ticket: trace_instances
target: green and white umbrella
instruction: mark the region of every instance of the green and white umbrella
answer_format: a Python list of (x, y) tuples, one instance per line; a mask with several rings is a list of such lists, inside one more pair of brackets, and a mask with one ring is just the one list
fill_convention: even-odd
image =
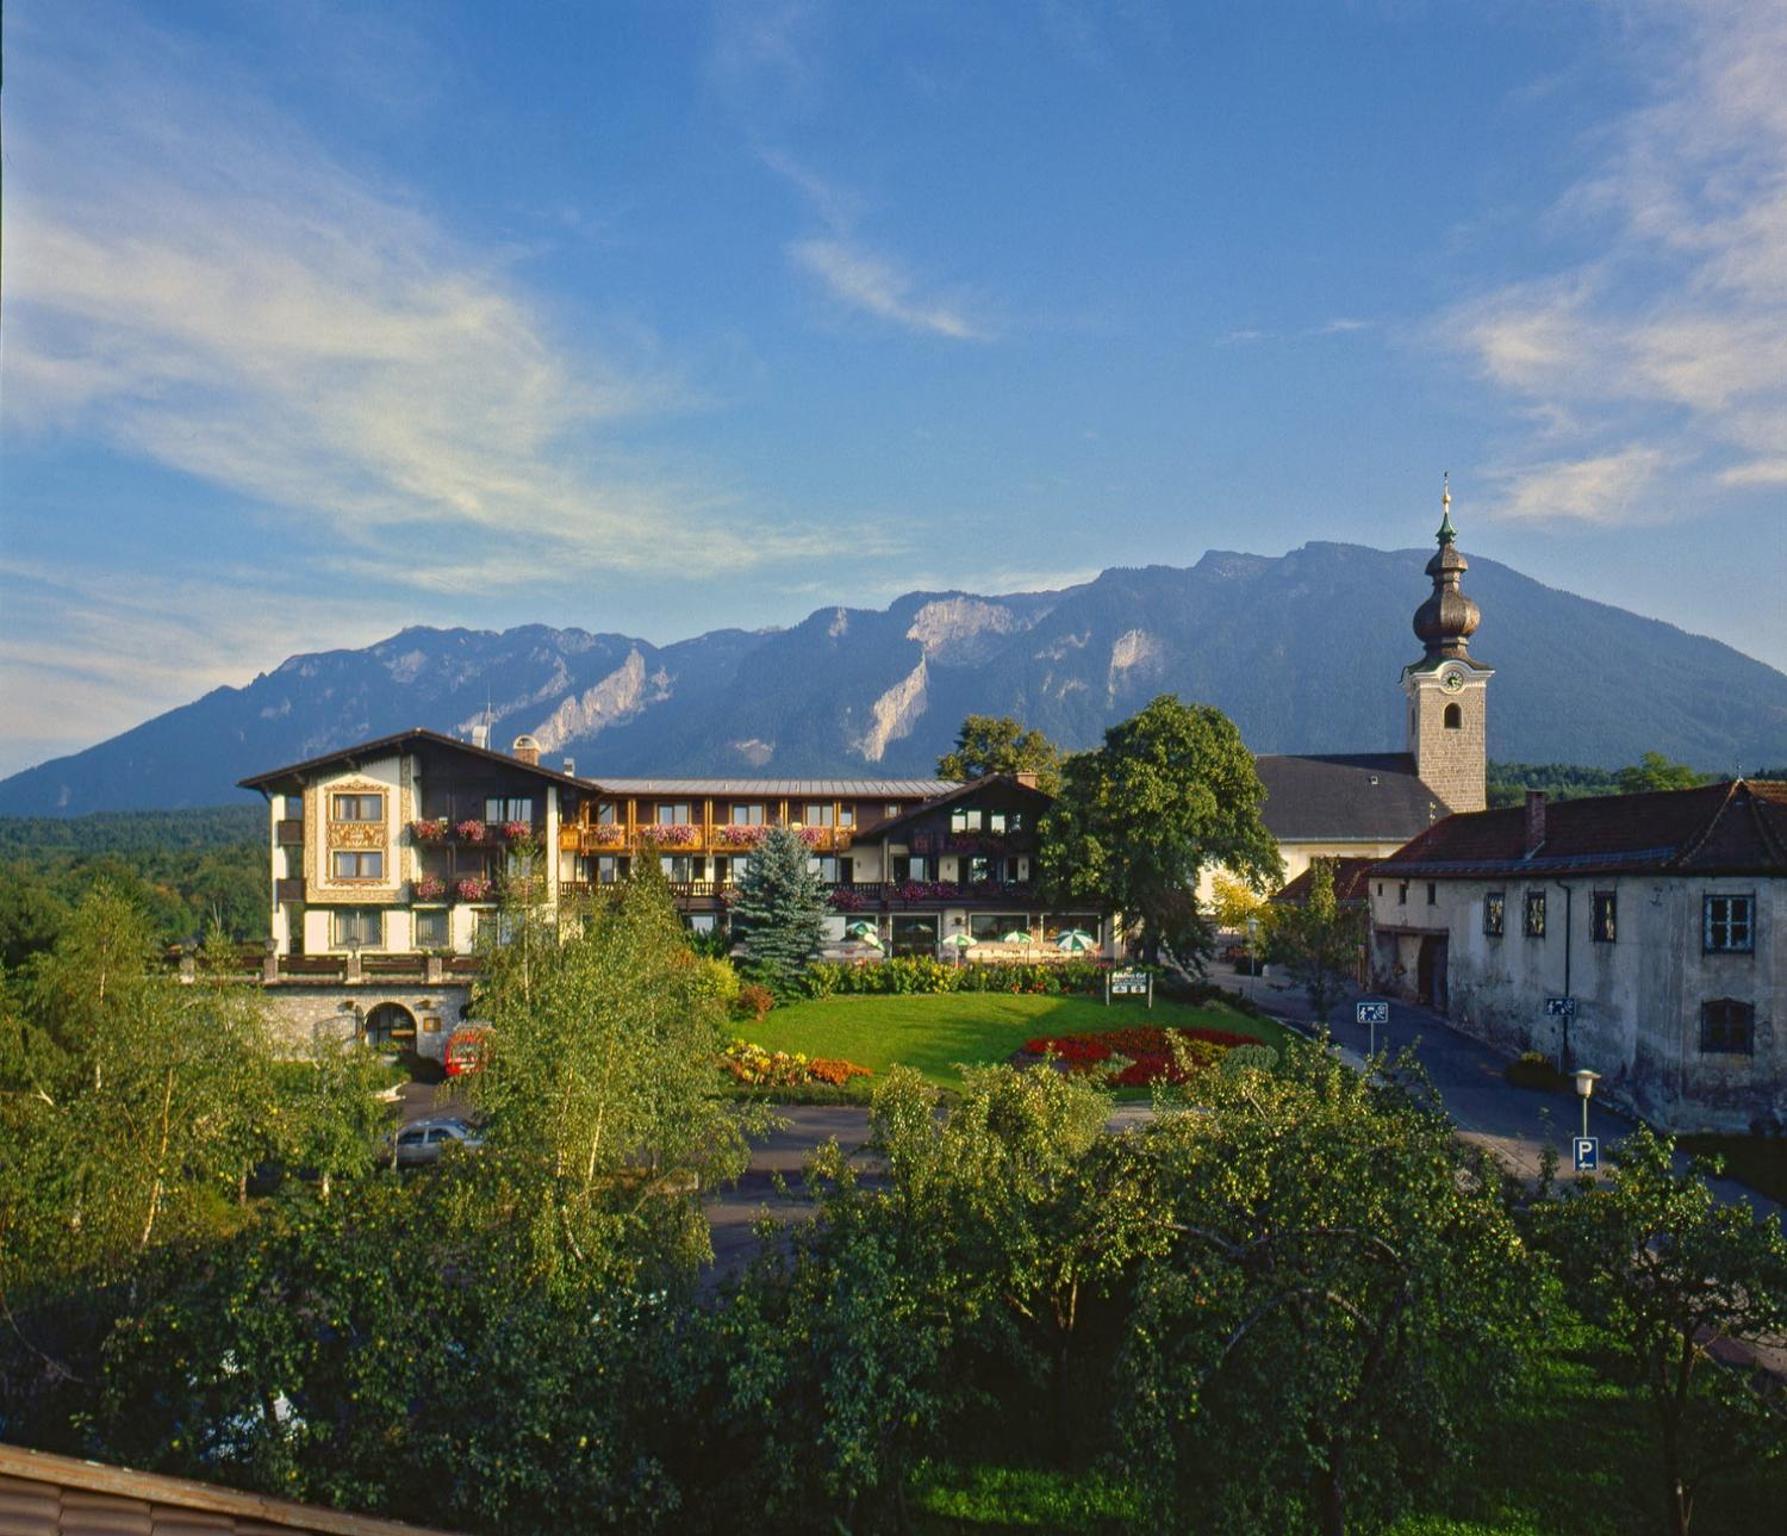
[(1013, 930), (1001, 935), (1000, 943), (1017, 944), (1030, 944), (1033, 940), (1032, 934), (1026, 930)]
[(974, 945), (975, 940), (965, 933), (957, 933), (944, 940), (945, 944), (961, 949), (965, 949)]
[(1063, 931), (1055, 940), (1056, 947), (1067, 952), (1081, 952), (1097, 948), (1095, 937), (1083, 930), (1074, 929)]
[(880, 936), (874, 923), (864, 920), (859, 920), (848, 925), (845, 934), (852, 939), (879, 947), (881, 943)]

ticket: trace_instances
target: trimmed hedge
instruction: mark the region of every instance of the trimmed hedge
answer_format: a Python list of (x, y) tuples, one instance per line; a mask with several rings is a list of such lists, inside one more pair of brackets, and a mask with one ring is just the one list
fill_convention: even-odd
[(1102, 989), (1106, 967), (1094, 961), (1072, 960), (1050, 963), (947, 963), (923, 955), (851, 964), (815, 961), (809, 964), (801, 981), (808, 996), (819, 999), (835, 995), (906, 995), (969, 992), (1056, 995), (1097, 993)]

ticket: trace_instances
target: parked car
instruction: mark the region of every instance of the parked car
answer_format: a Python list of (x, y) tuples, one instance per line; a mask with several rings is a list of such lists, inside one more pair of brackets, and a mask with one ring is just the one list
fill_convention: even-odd
[(391, 1142), (393, 1159), (397, 1167), (421, 1166), (437, 1161), (450, 1144), (462, 1146), (471, 1152), (483, 1146), (484, 1137), (482, 1131), (467, 1121), (452, 1116), (415, 1121), (399, 1129)]

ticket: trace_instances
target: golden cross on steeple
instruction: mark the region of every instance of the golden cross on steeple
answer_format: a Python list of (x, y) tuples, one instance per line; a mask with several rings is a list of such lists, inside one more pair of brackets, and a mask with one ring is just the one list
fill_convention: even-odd
[(1456, 541), (1456, 530), (1451, 521), (1450, 515), (1451, 497), (1449, 487), (1449, 470), (1443, 473), (1442, 504), (1442, 523), (1437, 535), (1438, 542), (1443, 545), (1450, 544)]

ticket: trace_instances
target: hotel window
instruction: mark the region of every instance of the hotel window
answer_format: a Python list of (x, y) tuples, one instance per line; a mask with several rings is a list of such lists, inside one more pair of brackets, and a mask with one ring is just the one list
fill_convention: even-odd
[(806, 827), (830, 827), (835, 824), (834, 807), (831, 803), (807, 803), (804, 807), (803, 822)]
[(838, 806), (838, 827), (847, 829), (855, 827), (856, 809), (854, 804), (846, 803)]
[(1704, 951), (1709, 952), (1752, 952), (1754, 948), (1754, 897), (1749, 895), (1717, 895), (1704, 897)]
[(382, 880), (384, 873), (384, 855), (382, 851), (338, 851), (333, 852), (331, 858), (331, 877), (337, 880)]
[(1591, 932), (1592, 941), (1599, 943), (1612, 943), (1616, 941), (1617, 920), (1617, 894), (1609, 891), (1595, 891), (1592, 897)]
[(1704, 1053), (1736, 1054), (1749, 1055), (1753, 1053), (1754, 1007), (1748, 1003), (1727, 998), (1703, 1002), (1701, 1010), (1700, 1050)]
[(492, 823), (517, 822), (531, 823), (533, 819), (533, 803), (530, 797), (491, 797), (486, 800), (485, 820)]
[(1408, 897), (1408, 882), (1400, 882), (1398, 888), (1398, 904), (1401, 906), (1406, 906)]
[(1431, 907), (1437, 904), (1437, 883), (1429, 881), (1426, 887), (1426, 904)]
[(595, 817), (596, 825), (609, 826), (616, 824), (617, 816), (617, 805), (611, 801), (597, 802)]
[(414, 949), (439, 949), (448, 947), (450, 941), (449, 932), (449, 912), (443, 909), (418, 910), (414, 915)]
[(1529, 937), (1544, 937), (1546, 922), (1546, 893), (1541, 890), (1529, 890), (1525, 896), (1524, 919), (1524, 934)]
[(383, 942), (383, 913), (376, 909), (338, 909), (332, 915), (333, 948), (359, 947), (381, 947)]
[(968, 861), (967, 878), (972, 883), (987, 882), (994, 878), (993, 868), (990, 860), (984, 856), (973, 856)]
[(383, 820), (383, 795), (378, 793), (365, 794), (336, 794), (331, 796), (331, 819), (335, 821), (352, 822), (374, 822)]
[(902, 856), (893, 857), (893, 880), (897, 883), (912, 881), (923, 882), (929, 878), (926, 859), (921, 856)]
[(982, 828), (982, 811), (978, 808), (957, 808), (951, 812), (951, 833), (979, 832)]
[(1505, 892), (1491, 892), (1484, 896), (1483, 931), (1487, 936), (1502, 937), (1505, 930)]
[(817, 875), (822, 882), (835, 885), (845, 878), (840, 871), (840, 859), (835, 856), (825, 855), (808, 858), (808, 870)]
[(993, 834), (1004, 834), (1008, 829), (1008, 822), (1007, 813), (995, 810), (989, 812), (987, 818), (987, 829)]
[(689, 802), (664, 802), (657, 806), (657, 825), (687, 825), (692, 823), (691, 806)]
[(626, 878), (628, 861), (624, 858), (610, 855), (600, 855), (595, 860), (595, 879), (598, 884), (609, 884), (616, 883)]
[(697, 879), (696, 865), (699, 861), (688, 855), (661, 855), (660, 860), (661, 871), (667, 880), (679, 883), (686, 883)]
[(730, 824), (737, 826), (760, 826), (765, 824), (765, 806), (760, 803), (734, 803), (730, 808)]
[(899, 804), (890, 802), (884, 805), (884, 819), (893, 819), (897, 817), (901, 814), (901, 808)]

